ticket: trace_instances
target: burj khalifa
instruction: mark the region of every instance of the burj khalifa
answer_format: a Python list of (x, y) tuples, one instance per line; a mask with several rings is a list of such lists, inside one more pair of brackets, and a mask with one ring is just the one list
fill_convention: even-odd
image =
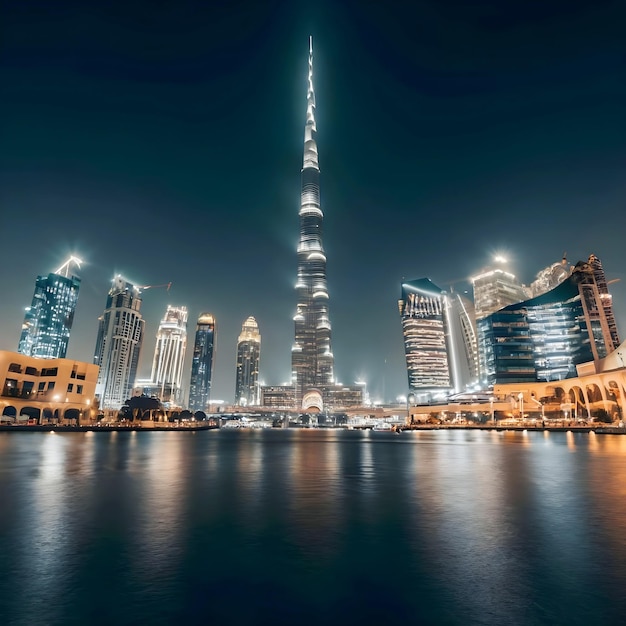
[(313, 84), (313, 60), (312, 37), (309, 46), (307, 106), (304, 145), (303, 165), (301, 174), (300, 235), (297, 251), (298, 267), (296, 288), (297, 306), (294, 318), (295, 326), (295, 338), (292, 350), (292, 381), (297, 405), (307, 409), (306, 395), (322, 395), (324, 388), (334, 384), (334, 359), (331, 347), (331, 326), (329, 318), (329, 300), (326, 275), (326, 260), (322, 240), (323, 213), (320, 206), (320, 173), (316, 138), (315, 105), (315, 96)]

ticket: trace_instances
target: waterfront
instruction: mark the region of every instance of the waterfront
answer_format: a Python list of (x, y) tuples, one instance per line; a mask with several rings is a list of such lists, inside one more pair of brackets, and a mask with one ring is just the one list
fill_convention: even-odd
[(172, 432), (32, 433), (29, 437), (0, 432), (0, 621), (4, 624), (285, 624), (621, 624), (626, 605), (626, 438), (590, 433), (437, 430), (394, 433), (303, 429)]

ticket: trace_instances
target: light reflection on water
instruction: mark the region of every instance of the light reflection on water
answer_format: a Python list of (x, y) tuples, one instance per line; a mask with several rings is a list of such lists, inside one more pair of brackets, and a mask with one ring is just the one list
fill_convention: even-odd
[(391, 433), (283, 429), (267, 431), (236, 431), (133, 433), (0, 433), (0, 615), (2, 624), (171, 623), (263, 624), (268, 623), (439, 623), (452, 624), (617, 623), (626, 602), (626, 437), (573, 433), (434, 431)]

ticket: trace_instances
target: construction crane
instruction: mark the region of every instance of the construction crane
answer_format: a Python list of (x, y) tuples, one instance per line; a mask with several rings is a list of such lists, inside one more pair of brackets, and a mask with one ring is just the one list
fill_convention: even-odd
[(145, 290), (153, 288), (161, 288), (165, 287), (167, 291), (169, 291), (172, 284), (172, 282), (156, 285), (150, 285), (137, 287), (141, 290)]

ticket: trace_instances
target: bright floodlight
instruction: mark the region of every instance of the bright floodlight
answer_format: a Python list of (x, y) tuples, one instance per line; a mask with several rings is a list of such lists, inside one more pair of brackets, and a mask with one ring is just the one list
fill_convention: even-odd
[(498, 254), (494, 256), (494, 261), (500, 263), (506, 263), (508, 262), (507, 258), (502, 255)]
[(56, 270), (56, 274), (64, 275), (65, 277), (69, 277), (70, 266), (73, 264), (77, 266), (79, 269), (83, 261), (76, 256), (72, 255), (60, 268)]

